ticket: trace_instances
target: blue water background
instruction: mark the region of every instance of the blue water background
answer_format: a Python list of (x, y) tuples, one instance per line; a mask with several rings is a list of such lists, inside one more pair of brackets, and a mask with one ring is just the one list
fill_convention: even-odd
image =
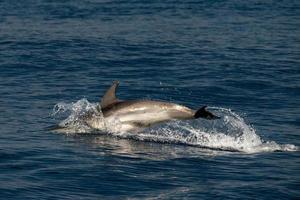
[(70, 136), (46, 131), (46, 127), (56, 124), (59, 120), (51, 116), (53, 106), (60, 102), (75, 102), (85, 97), (91, 102), (98, 102), (113, 80), (120, 80), (119, 97), (123, 99), (149, 98), (170, 101), (196, 108), (205, 105), (229, 108), (243, 116), (255, 129), (257, 134), (264, 140), (300, 146), (300, 1), (285, 0), (281, 1), (243, 1), (239, 0), (217, 1), (131, 1), (71, 0), (67, 1), (45, 0), (32, 1), (2, 0), (0, 6), (0, 199), (194, 199), (300, 199), (300, 152), (269, 152), (252, 154), (232, 153), (221, 155), (206, 155), (200, 148), (183, 145), (136, 141), (105, 136)]

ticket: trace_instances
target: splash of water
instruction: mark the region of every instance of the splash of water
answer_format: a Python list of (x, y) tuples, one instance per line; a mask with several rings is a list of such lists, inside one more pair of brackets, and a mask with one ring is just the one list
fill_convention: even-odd
[(87, 126), (81, 118), (85, 113), (95, 111), (96, 107), (96, 105), (89, 102), (87, 99), (84, 98), (74, 103), (66, 103), (62, 102), (55, 105), (52, 112), (51, 116), (55, 117), (58, 116), (66, 114), (68, 115), (66, 119), (62, 120), (58, 125), (61, 127), (65, 127), (64, 131), (66, 134), (85, 133), (86, 133), (94, 131), (88, 126)]
[[(105, 129), (100, 131), (114, 136), (144, 141), (151, 141), (167, 143), (176, 143), (202, 147), (205, 148), (225, 150), (245, 152), (248, 153), (269, 152), (276, 151), (294, 151), (299, 150), (297, 146), (291, 144), (281, 145), (273, 141), (263, 141), (256, 133), (255, 129), (246, 123), (243, 118), (229, 109), (216, 107), (210, 107), (216, 114), (222, 116), (221, 120), (206, 121), (208, 120), (173, 121), (150, 128), (146, 129), (139, 133), (120, 132), (120, 123), (117, 118), (111, 121), (107, 121), (101, 115), (100, 117), (104, 124)], [(91, 103), (86, 99), (82, 99), (74, 103), (59, 103), (54, 106), (52, 116), (57, 116), (64, 113), (69, 115), (58, 124), (60, 126), (69, 128), (64, 131), (69, 134), (84, 133), (95, 133), (95, 131), (85, 124), (81, 116), (82, 116), (88, 112), (96, 112), (96, 104)]]

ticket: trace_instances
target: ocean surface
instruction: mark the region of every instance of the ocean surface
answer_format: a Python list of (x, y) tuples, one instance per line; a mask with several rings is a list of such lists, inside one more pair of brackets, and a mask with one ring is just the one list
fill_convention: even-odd
[[(237, 0), (178, 1), (174, 0), (128, 1), (92, 0), (0, 0), (0, 199), (179, 199), (300, 199), (300, 1), (286, 0), (247, 1)], [(178, 103), (194, 109), (207, 105), (209, 110), (221, 116), (220, 120), (209, 121), (202, 119), (186, 121), (173, 121), (147, 129), (140, 133), (121, 133), (115, 124), (106, 125), (115, 130), (99, 131), (90, 130), (79, 120), (81, 115), (95, 108), (104, 93), (114, 80), (120, 80), (120, 85), (117, 96), (121, 99), (152, 99)], [(67, 124), (75, 128), (74, 132), (62, 133), (51, 132), (48, 128), (58, 124)]]

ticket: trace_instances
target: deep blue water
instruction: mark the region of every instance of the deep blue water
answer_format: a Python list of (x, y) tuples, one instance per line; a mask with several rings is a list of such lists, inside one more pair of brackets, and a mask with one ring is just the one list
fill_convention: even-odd
[[(217, 1), (155, 1), (71, 0), (67, 1), (49, 0), (30, 1), (2, 0), (0, 6), (0, 199), (236, 199), (300, 199), (300, 157), (299, 153), (300, 135), (300, 1), (285, 0), (279, 1), (245, 1), (239, 0)], [(245, 122), (245, 126), (254, 128), (249, 136), (258, 136), (263, 145), (259, 146), (252, 145), (253, 140), (241, 141), (237, 149), (250, 148), (247, 152), (229, 152), (171, 141), (172, 136), (181, 136), (180, 141), (186, 141), (189, 136), (180, 135), (189, 124), (156, 130), (156, 135), (169, 133), (170, 138), (142, 141), (146, 138), (123, 138), (108, 134), (59, 134), (48, 131), (47, 127), (54, 125), (71, 115), (72, 106), (79, 104), (97, 103), (113, 80), (121, 80), (118, 96), (122, 99), (148, 98), (169, 101), (196, 108), (206, 105), (234, 110)], [(196, 143), (206, 143), (208, 147), (225, 146), (235, 148), (236, 141), (226, 142), (235, 131), (223, 132), (221, 137), (216, 137), (213, 132), (207, 131), (205, 141), (198, 137)], [(65, 113), (53, 115), (55, 105), (63, 104), (70, 107)], [(200, 129), (205, 120), (197, 120), (196, 127)], [(184, 133), (204, 136), (197, 131)]]

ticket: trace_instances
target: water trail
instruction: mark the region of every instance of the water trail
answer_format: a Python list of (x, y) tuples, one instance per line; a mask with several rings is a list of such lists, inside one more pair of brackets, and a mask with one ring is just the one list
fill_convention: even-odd
[[(138, 140), (143, 141), (151, 141), (165, 143), (170, 143), (183, 144), (202, 147), (203, 148), (237, 151), (248, 153), (268, 152), (277, 151), (294, 151), (299, 150), (297, 146), (290, 144), (280, 145), (273, 141), (263, 141), (256, 132), (254, 128), (246, 123), (243, 118), (229, 109), (217, 107), (208, 108), (218, 115), (223, 117), (219, 120), (195, 120), (181, 121), (177, 120), (146, 129), (138, 133), (127, 133), (119, 131), (120, 123), (117, 118), (112, 121), (107, 121), (101, 115), (100, 117), (105, 125), (101, 133), (111, 134), (113, 136)], [(95, 112), (96, 108), (96, 104), (91, 103), (86, 99), (82, 99), (74, 103), (59, 103), (54, 106), (52, 116), (59, 117), (68, 116), (58, 124), (60, 125), (58, 126), (65, 127), (64, 132), (68, 134), (85, 133), (95, 133), (95, 131), (85, 124), (82, 116), (89, 112)]]

